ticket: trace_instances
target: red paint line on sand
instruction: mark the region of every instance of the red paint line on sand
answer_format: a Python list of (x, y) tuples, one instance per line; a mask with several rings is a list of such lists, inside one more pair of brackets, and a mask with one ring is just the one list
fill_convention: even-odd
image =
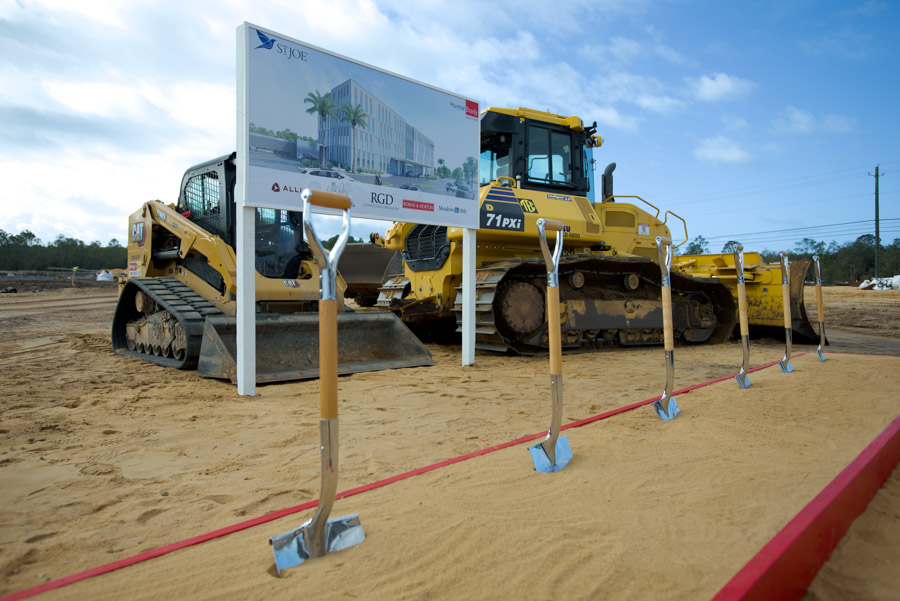
[(715, 596), (712, 601), (798, 600), (802, 598), (813, 579), (853, 522), (866, 508), (871, 500), (900, 461), (900, 415), (882, 433), (753, 557)]

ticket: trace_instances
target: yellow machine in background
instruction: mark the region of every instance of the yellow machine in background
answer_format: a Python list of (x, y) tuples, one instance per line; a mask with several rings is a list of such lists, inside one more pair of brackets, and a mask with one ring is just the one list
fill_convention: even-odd
[[(115, 352), (169, 367), (198, 370), (199, 375), (236, 381), (236, 333), (237, 287), (235, 243), (237, 210), (233, 195), (236, 172), (234, 153), (190, 168), (183, 176), (177, 205), (166, 205), (158, 201), (147, 202), (129, 218), (128, 278), (120, 281), (119, 299), (112, 324), (112, 341)], [(255, 262), (257, 382), (265, 382), (318, 377), (318, 318), (315, 312), (319, 298), (319, 268), (302, 236), (302, 212), (257, 207), (253, 253)], [(339, 361), (340, 374), (433, 363), (427, 350), (397, 318), (389, 314), (349, 314), (340, 316)], [(337, 297), (343, 304), (344, 282), (338, 275)]]
[[(670, 211), (664, 212), (638, 196), (615, 196), (612, 191), (612, 163), (604, 174), (600, 202), (591, 202), (593, 173), (592, 149), (602, 145), (595, 126), (585, 126), (581, 119), (531, 109), (489, 108), (483, 111), (481, 125), (480, 225), (477, 233), (476, 314), (476, 346), (485, 350), (525, 352), (548, 347), (545, 296), (546, 274), (539, 246), (536, 222), (541, 217), (565, 222), (563, 257), (559, 266), (562, 342), (567, 348), (663, 343), (660, 269), (656, 261), (656, 236), (670, 237), (669, 217), (679, 221), (675, 239), (688, 232), (683, 220)], [(461, 326), (461, 308), (459, 297), (462, 269), (462, 229), (397, 222), (382, 237), (373, 233), (372, 242), (402, 252), (403, 269), (383, 282), (376, 306), (396, 313), (418, 332), (431, 334)], [(673, 317), (676, 340), (690, 343), (719, 342), (731, 335), (736, 319), (735, 303), (728, 285), (734, 278), (733, 258), (731, 272), (715, 258), (693, 257), (678, 261), (672, 274)], [(759, 264), (747, 268), (752, 324), (767, 324), (775, 303), (781, 300), (780, 269)], [(791, 300), (802, 312), (802, 286)]]
[[(771, 334), (783, 336), (784, 323), (782, 290), (782, 272), (779, 263), (766, 264), (758, 252), (744, 252), (744, 275), (748, 306), (748, 318), (751, 330), (759, 334), (769, 329)], [(723, 283), (729, 288), (733, 296), (737, 298), (737, 279), (733, 253), (690, 255), (675, 256), (673, 269), (699, 278), (714, 279)], [(792, 329), (794, 340), (811, 343), (817, 341), (819, 335), (812, 327), (803, 302), (804, 282), (811, 263), (808, 259), (791, 260), (789, 267)]]

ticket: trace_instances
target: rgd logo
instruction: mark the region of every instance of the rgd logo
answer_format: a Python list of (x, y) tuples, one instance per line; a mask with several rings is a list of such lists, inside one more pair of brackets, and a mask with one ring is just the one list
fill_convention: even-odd
[(377, 193), (373, 192), (371, 196), (371, 202), (375, 204), (383, 205), (388, 206), (393, 205), (394, 200), (391, 194), (385, 193)]

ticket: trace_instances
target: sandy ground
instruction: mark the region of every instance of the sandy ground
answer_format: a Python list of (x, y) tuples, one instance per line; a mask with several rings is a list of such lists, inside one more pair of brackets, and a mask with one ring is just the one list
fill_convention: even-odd
[[(784, 375), (776, 366), (751, 374), (752, 388), (741, 391), (732, 379), (677, 396), (683, 415), (662, 423), (648, 405), (565, 432), (575, 456), (563, 471), (550, 475), (535, 473), (524, 443), (335, 502), (333, 517), (359, 512), (367, 538), (362, 544), (275, 576), (268, 538), (304, 523), (311, 509), (42, 595), (46, 599), (118, 598), (375, 599), (708, 599), (900, 413), (896, 384), (900, 353), (900, 292), (825, 288), (828, 362), (809, 354), (793, 358), (795, 373)], [(5, 594), (316, 499), (319, 493), (318, 383), (314, 381), (260, 386), (256, 398), (240, 397), (232, 385), (114, 355), (108, 332), (116, 297), (114, 285), (51, 286), (21, 282), (17, 294), (0, 294), (0, 594)], [(460, 347), (428, 345), (438, 366), (354, 375), (340, 379), (340, 491), (543, 431), (550, 423), (548, 360), (478, 354), (475, 367), (459, 366)], [(897, 470), (812, 584), (807, 599), (896, 599), (900, 586), (900, 477)], [(563, 360), (566, 423), (660, 395), (665, 381), (662, 348), (568, 355)], [(678, 347), (675, 354), (677, 389), (736, 372), (741, 362), (740, 345), (732, 342), (708, 347)], [(781, 359), (784, 343), (755, 339), (750, 353), (754, 366)], [(815, 348), (796, 344), (798, 354)]]

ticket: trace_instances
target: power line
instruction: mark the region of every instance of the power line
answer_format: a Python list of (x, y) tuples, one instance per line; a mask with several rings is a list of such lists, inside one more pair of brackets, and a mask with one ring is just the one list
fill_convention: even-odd
[[(763, 184), (745, 187), (728, 189), (718, 192), (711, 192), (703, 194), (671, 198), (670, 202), (683, 201), (678, 204), (691, 204), (703, 202), (710, 200), (719, 200), (757, 193), (760, 194), (812, 185), (818, 185), (860, 179), (867, 177), (867, 172), (836, 176), (836, 174), (858, 171), (869, 168), (869, 164), (840, 170), (834, 170), (823, 173), (780, 180)], [(891, 161), (880, 164), (885, 165), (899, 164), (900, 161)]]
[[(751, 237), (766, 234), (770, 234), (792, 232), (797, 232), (844, 226), (863, 224), (872, 224), (874, 220), (871, 219), (867, 220), (863, 220), (848, 222), (791, 228), (753, 232), (748, 232), (737, 234), (732, 234), (713, 236), (707, 240), (730, 239), (737, 239), (741, 237)], [(900, 218), (890, 218), (886, 219), (881, 219), (882, 222), (892, 221), (900, 221)], [(854, 228), (851, 232), (856, 230)]]

